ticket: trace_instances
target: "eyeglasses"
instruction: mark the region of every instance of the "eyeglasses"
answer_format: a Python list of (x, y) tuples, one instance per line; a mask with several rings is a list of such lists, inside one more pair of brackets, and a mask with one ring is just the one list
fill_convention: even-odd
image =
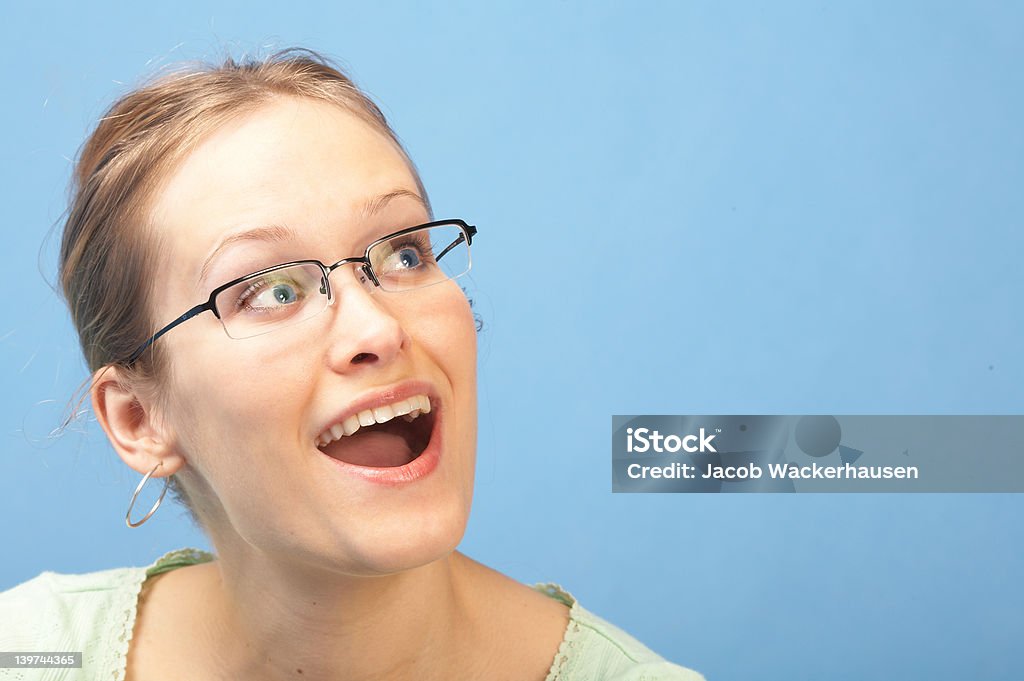
[(128, 359), (127, 366), (131, 366), (153, 342), (175, 327), (208, 310), (220, 320), (228, 336), (235, 339), (255, 337), (309, 319), (326, 309), (333, 299), (329, 281), (330, 274), (342, 265), (357, 263), (367, 279), (382, 290), (396, 292), (422, 288), (460, 277), (471, 269), (470, 246), (478, 228), (456, 219), (432, 222), (404, 229), (376, 240), (367, 247), (363, 256), (346, 258), (328, 266), (317, 260), (301, 260), (273, 266), (231, 281), (213, 290), (207, 301), (190, 309), (144, 342)]

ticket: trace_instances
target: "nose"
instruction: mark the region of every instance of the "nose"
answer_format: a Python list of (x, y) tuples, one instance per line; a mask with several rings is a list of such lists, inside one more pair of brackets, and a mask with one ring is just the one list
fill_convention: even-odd
[(383, 292), (367, 278), (360, 267), (344, 266), (331, 273), (331, 287), (333, 302), (326, 314), (333, 314), (329, 331), (328, 362), (332, 369), (341, 373), (349, 373), (367, 365), (387, 365), (409, 344), (409, 337), (400, 319), (388, 305), (384, 297), (398, 294)]

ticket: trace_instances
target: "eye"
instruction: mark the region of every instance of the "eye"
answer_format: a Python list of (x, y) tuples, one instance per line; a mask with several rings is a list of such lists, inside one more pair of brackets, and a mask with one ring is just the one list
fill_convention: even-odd
[(396, 291), (422, 287), (441, 281), (445, 276), (439, 265), (435, 245), (439, 243), (444, 243), (449, 235), (436, 228), (417, 228), (410, 232), (396, 235), (373, 246), (369, 253), (370, 265), (375, 275), (377, 284), (385, 290)]
[(288, 277), (268, 275), (253, 280), (239, 296), (235, 308), (238, 310), (256, 312), (269, 312), (282, 309), (301, 301), (305, 296), (304, 289)]
[(271, 287), (269, 291), (275, 302), (279, 304), (289, 304), (297, 300), (298, 296), (295, 290), (291, 285), (285, 284), (281, 284)]
[(409, 269), (420, 266), (422, 262), (419, 251), (415, 248), (407, 246), (396, 252), (393, 256), (397, 262), (398, 266), (402, 268)]
[(391, 243), (383, 262), (375, 265), (379, 272), (389, 274), (399, 274), (419, 269), (430, 264), (431, 259), (430, 240), (426, 235), (418, 235), (414, 233), (396, 243)]

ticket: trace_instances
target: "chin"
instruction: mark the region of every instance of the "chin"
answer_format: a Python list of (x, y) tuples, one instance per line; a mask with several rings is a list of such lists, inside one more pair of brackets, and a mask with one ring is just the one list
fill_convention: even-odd
[(354, 535), (349, 529), (338, 542), (342, 555), (337, 555), (335, 564), (347, 572), (369, 576), (392, 574), (421, 567), (448, 556), (456, 549), (464, 536), (468, 518), (468, 508), (452, 500), (445, 510), (434, 506), (428, 513), (421, 513), (413, 517), (408, 514), (394, 514), (384, 518), (376, 518)]

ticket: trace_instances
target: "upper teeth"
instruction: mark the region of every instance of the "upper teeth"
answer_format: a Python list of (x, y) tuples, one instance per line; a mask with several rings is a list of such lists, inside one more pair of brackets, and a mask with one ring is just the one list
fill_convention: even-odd
[(431, 409), (429, 398), (423, 394), (378, 407), (361, 411), (346, 418), (343, 422), (335, 424), (318, 436), (316, 443), (318, 447), (322, 447), (345, 436), (350, 436), (359, 430), (363, 426), (368, 426), (377, 423), (384, 423), (398, 416), (410, 422), (422, 413), (429, 413)]

